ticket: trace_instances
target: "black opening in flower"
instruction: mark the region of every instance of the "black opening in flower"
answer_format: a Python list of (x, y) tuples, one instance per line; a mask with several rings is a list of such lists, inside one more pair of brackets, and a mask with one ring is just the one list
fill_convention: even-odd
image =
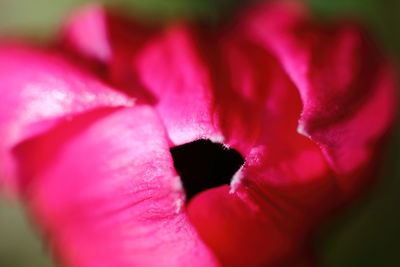
[(188, 201), (197, 194), (208, 189), (230, 183), (233, 176), (244, 163), (244, 160), (240, 153), (234, 149), (230, 149), (225, 147), (221, 144), (211, 142), (210, 140), (201, 139), (193, 142), (170, 148), (173, 159), (175, 168), (180, 176), (186, 195), (186, 200)]

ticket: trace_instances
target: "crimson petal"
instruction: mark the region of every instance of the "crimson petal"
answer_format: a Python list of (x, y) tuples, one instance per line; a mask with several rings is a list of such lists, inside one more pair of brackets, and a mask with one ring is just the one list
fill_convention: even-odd
[(188, 211), (192, 221), (205, 241), (213, 250), (225, 266), (288, 266), (309, 249), (307, 238), (313, 228), (332, 212), (341, 199), (335, 180), (318, 146), (307, 138), (297, 133), (296, 129), (301, 110), (301, 101), (294, 85), (276, 60), (271, 56), (267, 50), (243, 36), (233, 34), (219, 41), (219, 49), (212, 53), (213, 63), (212, 73), (216, 73), (216, 103), (214, 108), (219, 116), (226, 142), (234, 148), (238, 147), (245, 157), (245, 164), (234, 177), (230, 187), (222, 187), (206, 191), (200, 194), (189, 203)]
[(321, 148), (332, 169), (337, 173), (339, 182), (344, 192), (353, 193), (357, 191), (362, 180), (367, 181), (365, 175), (353, 175), (363, 167), (368, 166), (380, 140), (385, 134), (394, 118), (395, 110), (395, 93), (394, 77), (389, 64), (361, 28), (352, 23), (343, 23), (339, 25), (318, 25), (312, 21), (304, 7), (297, 2), (276, 2), (250, 12), (245, 20), (246, 30), (253, 39), (267, 48), (278, 58), (300, 92), (303, 104), (303, 108), (298, 127), (298, 132), (316, 142)]

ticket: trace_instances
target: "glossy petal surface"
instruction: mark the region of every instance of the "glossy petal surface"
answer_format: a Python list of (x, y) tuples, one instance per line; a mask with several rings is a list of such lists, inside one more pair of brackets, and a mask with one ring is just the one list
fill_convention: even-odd
[(52, 127), (57, 121), (66, 120), (77, 114), (101, 107), (132, 106), (133, 100), (99, 82), (89, 74), (74, 66), (65, 59), (57, 54), (17, 45), (0, 45), (0, 91), (2, 95), (2, 104), (0, 108), (0, 130), (1, 134), (0, 153), (2, 168), (2, 182), (13, 184), (10, 180), (13, 172), (13, 161), (10, 151), (14, 146), (23, 140), (45, 131)]
[(78, 117), (71, 122), (65, 123), (44, 135), (33, 139), (19, 146), (16, 152), (26, 171), (22, 175), (24, 179), (29, 179), (29, 187), (24, 196), (37, 220), (44, 229), (59, 257), (65, 266), (207, 266), (215, 266), (215, 261), (209, 251), (202, 243), (182, 210), (183, 196), (168, 148), (168, 143), (163, 128), (154, 112), (148, 106), (110, 112), (93, 112)]

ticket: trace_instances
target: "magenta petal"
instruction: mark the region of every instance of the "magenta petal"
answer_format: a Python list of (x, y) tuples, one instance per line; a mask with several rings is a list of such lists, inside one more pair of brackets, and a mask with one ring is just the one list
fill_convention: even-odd
[[(316, 25), (309, 17), (303, 7), (298, 4), (288, 3), (275, 3), (253, 11), (246, 20), (247, 28), (252, 38), (272, 51), (280, 61), (300, 92), (303, 104), (303, 109), (299, 123), (298, 131), (320, 145), (331, 167), (338, 173), (346, 177), (341, 183), (345, 191), (354, 190), (352, 183), (347, 176), (370, 162), (372, 154), (378, 142), (386, 132), (394, 117), (395, 109), (394, 79), (390, 67), (374, 45), (362, 31), (354, 25), (348, 24), (329, 26)], [(362, 174), (352, 179), (362, 178)]]
[(106, 12), (102, 7), (95, 5), (89, 5), (73, 14), (66, 23), (63, 32), (63, 45), (67, 46), (84, 57), (97, 60), (103, 63), (109, 63), (113, 55), (109, 37)]
[[(182, 210), (184, 198), (179, 179), (174, 169), (164, 129), (157, 116), (149, 107), (140, 107), (131, 109), (124, 109), (104, 117), (104, 115), (88, 125), (78, 117), (72, 122), (64, 124), (44, 135), (21, 145), (17, 151), (24, 166), (35, 164), (40, 166), (33, 166), (34, 179), (25, 195), (36, 219), (44, 230), (58, 256), (65, 265), (77, 267), (98, 266), (216, 266), (216, 262), (211, 254), (201, 241)], [(76, 129), (80, 124), (86, 124), (86, 128), (67, 138), (63, 133)], [(39, 150), (42, 161), (35, 160)]]
[(0, 50), (0, 77), (1, 81), (0, 88), (3, 103), (0, 107), (0, 128), (1, 136), (0, 153), (2, 176), (2, 183), (12, 186), (13, 168), (13, 160), (9, 153), (13, 146), (27, 138), (51, 128), (59, 120), (66, 120), (77, 114), (101, 107), (132, 106), (132, 100), (97, 81), (88, 74), (74, 67), (61, 57), (54, 54), (15, 45), (1, 45)]
[(179, 25), (175, 25), (170, 28), (159, 38), (152, 40), (144, 50), (138, 56), (134, 63), (134, 67), (137, 71), (142, 84), (156, 97), (157, 101), (155, 107), (162, 118), (169, 135), (173, 143), (177, 145), (193, 141), (197, 139), (211, 139), (217, 141), (222, 141), (222, 136), (217, 127), (218, 123), (212, 112), (213, 96), (212, 87), (209, 80), (207, 67), (201, 60), (198, 54), (198, 51), (189, 29)]

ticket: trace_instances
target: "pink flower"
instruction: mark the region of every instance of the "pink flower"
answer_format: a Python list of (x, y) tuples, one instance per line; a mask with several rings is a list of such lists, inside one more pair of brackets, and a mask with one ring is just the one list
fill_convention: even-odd
[(382, 142), (395, 115), (394, 84), (391, 66), (359, 27), (350, 23), (322, 25), (313, 21), (303, 6), (293, 2), (267, 3), (249, 10), (226, 29), (214, 30), (176, 23), (165, 29), (147, 29), (93, 6), (76, 13), (65, 26), (59, 47), (45, 50), (22, 45), (3, 43), (0, 48), (0, 133), (1, 181), (4, 187), (19, 193), (61, 265), (79, 267), (174, 266), (309, 266), (313, 264), (312, 239), (319, 226), (362, 190), (373, 176)]

